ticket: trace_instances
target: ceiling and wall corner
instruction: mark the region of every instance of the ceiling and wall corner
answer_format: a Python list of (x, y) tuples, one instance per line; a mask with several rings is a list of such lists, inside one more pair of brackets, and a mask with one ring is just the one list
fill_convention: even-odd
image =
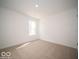
[(77, 2), (79, 1), (75, 0), (39, 0), (39, 6), (37, 9), (35, 6), (36, 0), (0, 0), (0, 6), (5, 7), (11, 9), (16, 10), (25, 14), (27, 14), (33, 17), (39, 18), (42, 19), (49, 16), (59, 13), (60, 13), (67, 10), (72, 9), (77, 7)]

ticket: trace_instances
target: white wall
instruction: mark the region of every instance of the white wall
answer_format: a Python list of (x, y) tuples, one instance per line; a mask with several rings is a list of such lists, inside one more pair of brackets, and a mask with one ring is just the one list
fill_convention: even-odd
[(70, 47), (76, 48), (77, 46), (77, 31), (78, 33), (77, 28), (77, 23), (78, 25), (77, 20), (78, 22), (77, 17), (77, 9), (72, 9), (70, 10), (69, 10), (61, 12), (58, 14), (50, 16), (44, 19), (41, 19), (40, 22), (40, 31), (41, 39), (42, 39), (52, 42), (63, 45)]
[[(34, 18), (27, 15), (24, 15), (20, 13), (17, 11), (12, 10), (5, 8), (0, 8), (0, 50), (2, 48), (9, 47), (14, 45), (19, 44), (32, 40), (34, 40), (39, 37), (38, 32), (37, 35), (33, 36), (32, 37), (28, 35), (28, 20), (33, 19), (37, 21), (38, 21), (38, 20)], [(37, 31), (38, 31), (38, 30), (37, 29)]]

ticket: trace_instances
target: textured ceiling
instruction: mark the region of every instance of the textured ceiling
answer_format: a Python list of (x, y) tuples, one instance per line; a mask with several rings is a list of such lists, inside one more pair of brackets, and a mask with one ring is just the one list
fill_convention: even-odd
[(0, 7), (4, 7), (9, 9), (23, 13), (27, 15), (29, 15), (33, 17), (40, 18), (46, 17), (52, 15), (59, 13), (63, 11), (75, 8), (77, 8), (77, 2), (79, 1), (75, 0), (39, 0), (39, 6), (37, 9), (35, 6), (35, 1), (37, 0), (0, 0)]

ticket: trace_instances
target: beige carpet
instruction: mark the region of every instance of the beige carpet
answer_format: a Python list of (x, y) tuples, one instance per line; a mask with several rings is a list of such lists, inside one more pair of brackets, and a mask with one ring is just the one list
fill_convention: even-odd
[(0, 59), (77, 59), (77, 50), (75, 49), (63, 46), (52, 43), (50, 43), (46, 41), (41, 40), (37, 40), (32, 42), (24, 44), (23, 44), (19, 46), (9, 48), (3, 49), (0, 50), (0, 54), (2, 51), (5, 52), (3, 51), (7, 52), (7, 51), (11, 52), (11, 56), (10, 57), (2, 58), (2, 56), (0, 56)]

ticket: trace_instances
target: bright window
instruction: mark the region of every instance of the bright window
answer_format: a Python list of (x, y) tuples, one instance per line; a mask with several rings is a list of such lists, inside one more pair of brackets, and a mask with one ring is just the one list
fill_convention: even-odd
[(35, 35), (36, 33), (36, 21), (32, 20), (29, 20), (29, 35)]

